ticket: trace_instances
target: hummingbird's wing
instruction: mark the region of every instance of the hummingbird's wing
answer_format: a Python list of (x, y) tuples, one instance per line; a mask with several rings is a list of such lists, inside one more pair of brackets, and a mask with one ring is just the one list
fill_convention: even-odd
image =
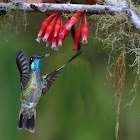
[(65, 66), (64, 64), (63, 66), (58, 69), (57, 69), (54, 71), (44, 76), (43, 77), (44, 85), (42, 89), (42, 93), (45, 94), (51, 86), (56, 79), (64, 68)]
[(21, 90), (23, 91), (25, 89), (25, 85), (26, 86), (29, 79), (29, 68), (27, 59), (23, 51), (19, 50), (18, 52), (17, 50), (16, 56), (16, 60), (17, 66), (20, 72), (21, 84)]
[(81, 51), (80, 51), (75, 55), (65, 64), (59, 68), (48, 74), (44, 76), (42, 76), (44, 84), (42, 89), (42, 93), (45, 94), (48, 90), (59, 75), (66, 65), (67, 64), (78, 56), (83, 52)]

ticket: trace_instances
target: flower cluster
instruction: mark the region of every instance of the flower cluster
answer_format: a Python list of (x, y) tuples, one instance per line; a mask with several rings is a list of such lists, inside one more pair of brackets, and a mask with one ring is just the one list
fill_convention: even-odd
[[(58, 50), (60, 46), (61, 47), (64, 40), (69, 34), (73, 25), (77, 22), (78, 18), (81, 17), (78, 29), (77, 29), (75, 34), (74, 41), (73, 50), (78, 50), (78, 44), (80, 40), (82, 34), (82, 42), (83, 44), (87, 44), (87, 39), (89, 28), (87, 23), (86, 12), (80, 11), (76, 12), (78, 13), (73, 14), (73, 15), (70, 20), (68, 20), (66, 24), (63, 27), (63, 23), (62, 19), (61, 14), (53, 14), (51, 15), (43, 21), (42, 25), (38, 34), (36, 41), (40, 43), (41, 39), (45, 42), (46, 42), (46, 47), (48, 47), (52, 39), (52, 44), (51, 48), (55, 50)], [(82, 26), (83, 17), (84, 15), (84, 23)]]

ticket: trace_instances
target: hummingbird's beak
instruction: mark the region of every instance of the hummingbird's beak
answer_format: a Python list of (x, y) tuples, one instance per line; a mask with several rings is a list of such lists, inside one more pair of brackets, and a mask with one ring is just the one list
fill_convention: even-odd
[(47, 54), (46, 55), (41, 57), (40, 59), (46, 58), (47, 57), (51, 55), (51, 53)]

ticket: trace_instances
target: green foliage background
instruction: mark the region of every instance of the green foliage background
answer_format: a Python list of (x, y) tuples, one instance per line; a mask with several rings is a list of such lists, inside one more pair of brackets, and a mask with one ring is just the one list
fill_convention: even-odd
[[(4, 30), (0, 32), (0, 62), (1, 66), (0, 71), (0, 83), (1, 87), (0, 100), (0, 139), (3, 140), (56, 140), (115, 140), (116, 111), (117, 103), (117, 97), (114, 97), (115, 93), (112, 88), (112, 83), (105, 80), (107, 62), (108, 56), (101, 43), (94, 39), (94, 30), (91, 28), (88, 39), (89, 43), (85, 46), (82, 46), (83, 52), (80, 57), (79, 57), (69, 64), (54, 83), (46, 95), (42, 95), (37, 107), (36, 131), (32, 134), (25, 130), (17, 130), (17, 123), (20, 106), (20, 76), (16, 64), (15, 58), (16, 52), (20, 49), (24, 51), (28, 59), (34, 55), (43, 55), (49, 52), (53, 52), (51, 56), (43, 60), (41, 67), (41, 73), (42, 75), (52, 71), (61, 66), (77, 52), (72, 51), (73, 40), (70, 36), (65, 40), (62, 48), (58, 51), (53, 51), (50, 47), (46, 49), (44, 41), (39, 44), (35, 41), (42, 22), (46, 16), (40, 13), (31, 13), (27, 14), (27, 20), (28, 24), (25, 30), (22, 22), (24, 13), (19, 13), (18, 18), (13, 22), (11, 21), (10, 27), (5, 24)], [(133, 104), (130, 109), (127, 107), (123, 109), (123, 106), (129, 102), (133, 98), (134, 94), (127, 93), (131, 90), (135, 77), (133, 73), (133, 69), (127, 65), (126, 79), (120, 117), (120, 129), (119, 131), (120, 139), (127, 140), (139, 140), (140, 136), (140, 108), (140, 97), (139, 93), (140, 89), (138, 86), (137, 96)], [(127, 64), (131, 63), (133, 58), (127, 57)], [(119, 56), (118, 52), (115, 56)]]

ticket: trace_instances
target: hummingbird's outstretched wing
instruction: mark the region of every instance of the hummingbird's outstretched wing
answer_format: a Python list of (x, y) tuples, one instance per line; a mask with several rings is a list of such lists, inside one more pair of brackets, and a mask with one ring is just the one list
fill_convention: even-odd
[(59, 75), (66, 65), (67, 64), (78, 56), (83, 52), (81, 51), (80, 51), (75, 55), (65, 64), (59, 68), (48, 74), (44, 76), (42, 76), (44, 84), (43, 88), (42, 89), (42, 93), (45, 94), (48, 90)]
[(29, 68), (27, 59), (23, 51), (19, 50), (18, 50), (16, 54), (16, 60), (17, 66), (20, 72), (21, 84), (21, 90), (23, 91), (24, 90), (27, 83), (29, 79)]

